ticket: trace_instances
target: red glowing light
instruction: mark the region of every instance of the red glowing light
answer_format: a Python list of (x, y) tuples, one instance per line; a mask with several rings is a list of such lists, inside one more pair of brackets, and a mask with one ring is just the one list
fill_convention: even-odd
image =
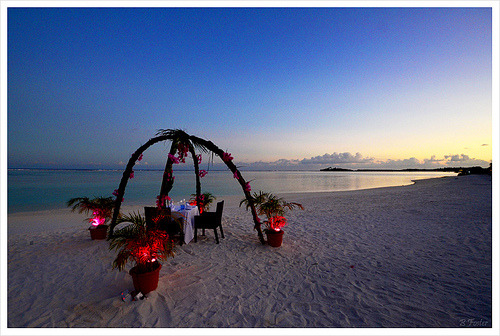
[(149, 231), (148, 235), (139, 240), (131, 241), (126, 245), (132, 256), (138, 264), (146, 264), (151, 263), (157, 260), (158, 255), (159, 251), (163, 251), (165, 249), (164, 245), (165, 246), (171, 243), (168, 236), (165, 232), (158, 230)]
[(93, 212), (94, 217), (90, 219), (90, 221), (91, 225), (96, 226), (103, 225), (106, 219), (105, 218), (100, 216), (98, 212)]
[(281, 216), (274, 216), (269, 219), (269, 227), (273, 230), (278, 232), (281, 231), (281, 228), (287, 225), (287, 221), (285, 217)]

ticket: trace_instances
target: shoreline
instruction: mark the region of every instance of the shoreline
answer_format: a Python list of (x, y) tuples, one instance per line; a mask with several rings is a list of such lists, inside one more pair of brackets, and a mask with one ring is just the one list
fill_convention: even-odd
[(483, 321), (481, 327), (492, 328), (492, 220), (491, 177), (469, 176), (426, 179), (407, 186), (337, 192), (281, 195), (289, 201), (300, 201), (306, 209), (288, 213), (283, 244), (279, 249), (260, 244), (249, 213), (236, 205), (225, 207), (223, 216), (224, 238), (216, 245), (212, 232), (194, 242), (176, 248), (176, 255), (163, 263), (158, 289), (150, 294), (147, 300), (136, 302), (121, 302), (120, 292), (131, 287), (131, 279), (127, 271), (112, 270), (110, 265), (115, 255), (109, 251), (107, 241), (91, 241), (83, 221), (84, 215), (74, 214), (78, 221), (63, 224), (64, 216), (38, 226), (60, 226), (60, 230), (37, 231), (15, 234), (9, 222), (8, 249), (8, 327), (117, 327), (194, 328), (222, 327), (267, 328), (352, 328), (416, 328), (460, 328), (468, 321)]
[[(402, 187), (409, 186), (413, 185), (420, 181), (440, 179), (443, 178), (455, 178), (458, 176), (440, 176), (438, 177), (433, 177), (411, 180), (412, 183), (394, 186), (370, 187), (365, 188), (361, 189), (343, 190), (329, 191), (309, 191), (289, 192), (279, 193), (280, 196), (293, 195), (301, 197), (302, 195), (306, 196), (314, 194), (327, 194), (349, 192), (353, 192), (367, 190)], [(11, 213), (7, 213), (8, 218), (9, 216), (17, 217), (39, 215), (49, 215), (54, 213), (57, 214), (62, 212), (66, 212), (70, 211), (68, 207), (59, 208), (47, 209), (31, 211), (16, 211)], [(220, 196), (219, 199), (228, 199), (234, 202), (234, 200), (238, 198), (240, 200), (244, 197), (243, 193), (241, 196), (237, 196), (233, 195), (229, 196)], [(121, 206), (124, 208), (132, 208), (134, 209), (149, 205), (135, 204)]]
[[(37, 234), (43, 232), (64, 232), (68, 230), (72, 232), (76, 230), (87, 230), (88, 226), (85, 221), (86, 215), (73, 212), (68, 208), (60, 208), (56, 209), (41, 210), (28, 212), (18, 212), (7, 214), (6, 218), (8, 231), (8, 237), (15, 235), (26, 235)], [(455, 179), (460, 178), (457, 176), (446, 176), (442, 177), (437, 177), (412, 180), (413, 184), (408, 184), (397, 186), (378, 187), (362, 189), (335, 191), (325, 191), (303, 192), (277, 194), (277, 196), (282, 197), (289, 201), (299, 202), (306, 199), (335, 196), (339, 196), (345, 193), (354, 193), (358, 192), (363, 193), (368, 191), (384, 190), (394, 188), (412, 187), (422, 183), (430, 183), (438, 181), (441, 179)], [(225, 208), (234, 209), (239, 208), (239, 203), (244, 196), (222, 196), (219, 200), (225, 200)], [(139, 212), (143, 213), (144, 206), (154, 206), (145, 204), (141, 205), (136, 204), (134, 205), (125, 205), (121, 207), (121, 213)], [(53, 222), (60, 223), (71, 223), (59, 227), (54, 225)]]
[[(7, 210), (8, 214), (62, 209), (66, 207), (66, 201), (76, 195), (108, 195), (118, 184), (119, 174), (112, 172), (86, 172), (80, 173), (59, 173), (49, 174), (47, 184), (32, 188), (30, 184), (30, 177), (24, 173), (18, 176), (9, 177), (9, 185)], [(263, 190), (279, 193), (328, 192), (410, 184), (412, 179), (431, 178), (457, 174), (428, 172), (420, 173), (380, 173), (342, 174), (314, 172), (302, 172), (297, 175), (293, 172), (253, 172), (248, 176), (254, 190)], [(159, 175), (149, 176), (150, 172), (136, 175), (137, 180), (130, 184), (124, 205), (140, 205), (154, 202), (159, 181)], [(214, 194), (221, 197), (236, 196), (243, 196), (241, 189), (227, 172), (214, 172), (213, 176), (203, 181), (203, 191), (209, 190)], [(179, 186), (172, 190), (170, 196), (176, 199), (189, 198), (195, 188), (193, 176), (184, 174), (179, 181)], [(95, 179), (95, 184), (84, 183), (85, 179)], [(95, 173), (98, 177), (89, 175)], [(116, 180), (116, 185), (110, 182)], [(23, 189), (24, 184), (27, 189)]]

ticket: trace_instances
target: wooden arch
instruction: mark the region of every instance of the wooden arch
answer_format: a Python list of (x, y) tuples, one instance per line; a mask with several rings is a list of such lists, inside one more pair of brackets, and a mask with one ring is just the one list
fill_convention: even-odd
[(152, 138), (134, 152), (130, 158), (123, 174), (118, 188), (115, 193), (116, 196), (114, 210), (109, 232), (108, 239), (113, 237), (113, 233), (118, 217), (127, 184), (134, 167), (139, 158), (145, 150), (157, 143), (163, 141), (172, 141), (172, 143), (166, 164), (160, 191), (160, 198), (168, 195), (173, 186), (172, 169), (174, 162), (172, 158), (178, 150), (179, 143), (187, 147), (192, 157), (195, 171), (196, 183), (196, 200), (198, 203), (201, 193), (201, 185), (199, 173), (199, 164), (196, 156), (195, 147), (199, 148), (205, 152), (211, 151), (216, 155), (224, 162), (240, 185), (249, 204), (254, 222), (254, 227), (258, 233), (258, 237), (261, 243), (265, 244), (260, 221), (252, 198), (250, 192), (249, 184), (244, 179), (240, 172), (232, 161), (231, 157), (212, 142), (195, 136), (190, 135), (181, 130), (160, 130), (156, 137)]

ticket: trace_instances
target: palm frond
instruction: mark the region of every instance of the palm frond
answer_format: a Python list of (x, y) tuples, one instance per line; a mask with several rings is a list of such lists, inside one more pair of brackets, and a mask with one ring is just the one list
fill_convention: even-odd
[(111, 239), (109, 249), (112, 250), (116, 249), (118, 252), (113, 264), (113, 268), (123, 269), (128, 261), (132, 260), (142, 269), (148, 269), (154, 260), (164, 260), (174, 255), (174, 246), (173, 242), (164, 231), (146, 228), (146, 219), (139, 213), (133, 213), (126, 215), (120, 217), (116, 224), (125, 223), (131, 224), (116, 231)]
[(198, 150), (207, 153), (211, 150), (209, 147), (211, 143), (203, 139), (187, 134), (184, 130), (178, 129), (159, 129), (156, 134), (156, 136), (165, 136), (170, 140), (174, 142), (179, 142), (191, 145)]
[(190, 136), (189, 139), (191, 143), (196, 149), (205, 153), (207, 153), (214, 150), (218, 149), (217, 148), (213, 143), (200, 138), (195, 136)]
[(88, 206), (90, 201), (88, 197), (79, 197), (75, 198), (72, 198), (66, 202), (68, 207), (72, 207), (72, 211), (78, 210), (79, 213), (85, 212), (89, 211)]
[[(101, 196), (99, 197), (95, 197), (91, 199), (87, 197), (81, 197), (73, 198), (67, 201), (67, 206), (72, 208), (71, 211), (76, 211), (77, 209), (79, 213), (84, 213), (88, 214), (91, 213), (105, 219), (105, 222), (108, 222), (111, 218), (114, 208), (115, 200), (111, 197), (105, 197)], [(88, 218), (89, 220), (93, 218)]]
[[(298, 203), (292, 202), (288, 202), (281, 198), (277, 197), (277, 196), (267, 192), (260, 191), (252, 194), (250, 199), (254, 204), (256, 208), (259, 215), (265, 215), (269, 219), (276, 216), (284, 216), (287, 210), (292, 210), (297, 207), (303, 210), (304, 209), (302, 205)], [(250, 203), (248, 199), (244, 198), (246, 199), (241, 200), (240, 205), (246, 204), (247, 211), (250, 206)]]
[(179, 129), (159, 129), (156, 134), (158, 136), (164, 136), (171, 140), (178, 140), (189, 139), (189, 135), (183, 130)]
[(132, 224), (136, 227), (145, 227), (146, 225), (146, 221), (144, 217), (138, 212), (132, 212), (127, 215), (123, 215), (117, 220), (117, 224), (128, 222)]

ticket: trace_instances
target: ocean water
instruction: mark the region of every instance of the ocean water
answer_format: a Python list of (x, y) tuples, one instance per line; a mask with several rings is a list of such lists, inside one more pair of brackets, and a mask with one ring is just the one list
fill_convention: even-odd
[[(36, 211), (66, 208), (66, 203), (70, 198), (77, 197), (112, 196), (113, 191), (118, 188), (123, 171), (113, 170), (47, 170), (25, 169), (9, 169), (7, 193), (8, 199), (8, 213)], [(250, 182), (253, 191), (263, 190), (277, 194), (292, 193), (353, 190), (392, 186), (410, 185), (412, 180), (457, 175), (453, 173), (433, 172), (360, 172), (278, 171), (267, 172), (259, 171), (241, 171), (245, 180)], [(159, 193), (163, 171), (135, 171), (135, 177), (128, 182), (124, 198), (124, 205), (155, 205), (156, 197)], [(210, 171), (202, 180), (202, 192), (209, 192), (218, 197), (243, 195), (241, 188), (230, 171)], [(195, 191), (195, 179), (193, 171), (174, 171), (175, 179), (174, 187), (169, 195), (176, 201), (189, 198)]]

